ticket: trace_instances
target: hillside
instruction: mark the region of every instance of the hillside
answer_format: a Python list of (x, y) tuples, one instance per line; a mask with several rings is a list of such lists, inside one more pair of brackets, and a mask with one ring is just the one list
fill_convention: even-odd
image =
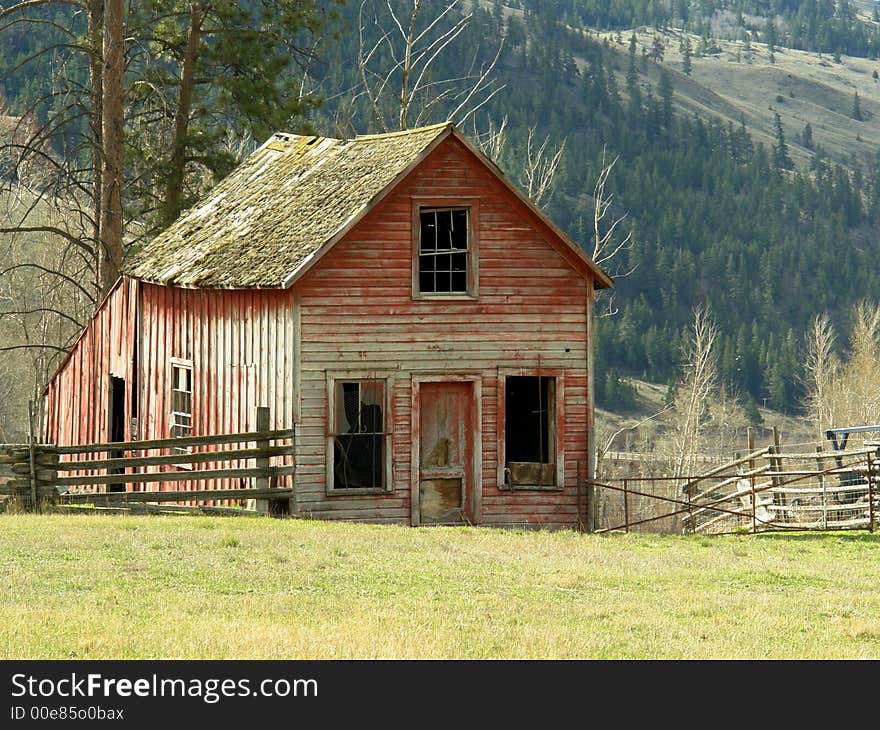
[[(715, 2), (650, 3), (514, 0), (476, 3), (468, 30), (437, 60), (436, 77), (455, 77), (492, 59), (501, 36), (506, 39), (494, 73), (501, 91), (464, 124), (474, 137), (507, 119), (506, 140), (497, 160), (514, 181), (521, 181), (530, 130), (553, 149), (565, 142), (565, 152), (545, 208), (586, 250), (592, 250), (593, 187), (604, 160), (619, 158), (608, 184), (621, 234), (632, 233), (632, 245), (607, 267), (614, 274), (632, 272), (618, 279), (614, 299), (601, 304), (616, 315), (599, 318), (596, 335), (597, 394), (603, 406), (615, 407), (606, 385), (621, 375), (664, 384), (677, 378), (680, 345), (695, 305), (708, 304), (721, 332), (718, 354), (722, 380), (752, 405), (796, 415), (803, 397), (803, 335), (812, 317), (826, 310), (844, 334), (852, 304), (863, 298), (880, 299), (880, 244), (880, 79), (874, 78), (880, 25), (845, 1), (832, 10), (806, 2), (785, 3), (785, 14), (765, 18), (767, 2), (741, 2), (742, 18)], [(326, 100), (307, 120), (323, 135), (376, 131), (376, 121), (363, 96), (356, 100), (359, 1), (340, 9), (339, 37), (324, 50), (310, 80)], [(51, 54), (38, 57), (37, 66), (15, 67), (50, 32), (37, 24), (29, 34), (17, 25), (10, 45), (0, 45), (0, 75), (11, 113), (20, 114), (51, 79)], [(425, 17), (441, 12), (445, 2), (424, 0)], [(691, 46), (690, 74), (685, 74), (684, 40)], [(452, 110), (437, 104), (431, 122)]]
[[(743, 120), (752, 137), (770, 147), (775, 141), (773, 110), (779, 113), (795, 163), (800, 167), (807, 167), (813, 152), (799, 141), (806, 123), (811, 126), (814, 148), (821, 145), (832, 159), (846, 164), (873, 156), (880, 147), (880, 80), (873, 75), (880, 67), (877, 60), (841, 55), (838, 62), (830, 55), (777, 47), (771, 55), (765, 43), (713, 39), (717, 52), (691, 57), (691, 76), (682, 73), (683, 55), (681, 45), (687, 37), (693, 49), (699, 48), (700, 37), (679, 29), (663, 30), (644, 27), (621, 32), (624, 40), (635, 32), (640, 53), (650, 53), (656, 36), (664, 42), (663, 64), (650, 63), (641, 76), (656, 86), (661, 66), (673, 73), (676, 105), (682, 111), (716, 118), (737, 125)], [(615, 42), (616, 33), (598, 33), (616, 50), (622, 69), (627, 50), (625, 41)], [(857, 92), (862, 119), (852, 117), (854, 96)]]

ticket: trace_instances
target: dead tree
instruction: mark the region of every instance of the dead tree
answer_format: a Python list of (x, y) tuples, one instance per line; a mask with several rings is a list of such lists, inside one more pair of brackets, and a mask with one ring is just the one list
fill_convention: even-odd
[(366, 99), (374, 125), (383, 132), (422, 126), (432, 120), (448, 120), (462, 124), (504, 87), (492, 75), (503, 48), (503, 37), (490, 60), (481, 62), (481, 48), (474, 47), (469, 66), (455, 76), (439, 77), (435, 75), (437, 63), (469, 26), (473, 14), (460, 14), (461, 0), (454, 0), (432, 17), (424, 16), (422, 0), (412, 0), (407, 11), (396, 9), (392, 0), (362, 0), (358, 16), (358, 55), (356, 61), (360, 86), (353, 100)]

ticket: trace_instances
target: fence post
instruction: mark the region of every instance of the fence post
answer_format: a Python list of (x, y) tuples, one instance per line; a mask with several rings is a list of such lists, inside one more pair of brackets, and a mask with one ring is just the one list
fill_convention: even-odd
[[(267, 432), (270, 428), (270, 409), (267, 407), (257, 407), (256, 420), (256, 430), (259, 432)], [(255, 499), (255, 507), (257, 512), (263, 514), (268, 514), (270, 510), (270, 500), (264, 497)], [(269, 489), (269, 478), (262, 476), (255, 479), (255, 485), (256, 489)], [(261, 470), (269, 467), (269, 460), (268, 456), (260, 456), (256, 458), (256, 467)], [(268, 448), (269, 444), (268, 440), (262, 439), (255, 441), (258, 449)]]
[[(755, 478), (754, 473), (755, 467), (755, 460), (751, 457), (748, 462), (749, 480), (751, 495), (752, 529), (754, 535), (757, 531), (756, 506)], [(747, 427), (747, 453), (750, 455), (754, 453), (754, 433), (752, 427)]]
[[(827, 481), (824, 472), (823, 460), (817, 457), (817, 466), (819, 482), (822, 489), (822, 500), (823, 522), (823, 531), (827, 531), (828, 527)], [(820, 443), (816, 448), (817, 453), (821, 453), (823, 449)]]
[(867, 455), (868, 465), (867, 479), (868, 483), (869, 509), (869, 531), (873, 533), (874, 529), (874, 514), (873, 481), (873, 461), (870, 453)]
[(586, 519), (585, 510), (583, 506), (583, 501), (584, 487), (582, 471), (582, 465), (580, 459), (577, 462), (577, 517), (578, 531), (580, 532), (584, 532), (586, 528)]
[(629, 533), (629, 503), (628, 484), (628, 480), (624, 478), (623, 483), (624, 510), (625, 522), (625, 532)]
[[(773, 445), (769, 450), (769, 459), (772, 476), (771, 477), (771, 482), (774, 488), (778, 487), (782, 480), (779, 474), (781, 467), (781, 460), (775, 457), (780, 453), (780, 434), (777, 426), (772, 426), (773, 441)], [(786, 506), (785, 494), (774, 490), (773, 495), (773, 503), (780, 506)], [(783, 523), (788, 519), (784, 511), (781, 515)]]
[(34, 403), (31, 399), (28, 403), (28, 425), (29, 429), (28, 450), (31, 501), (30, 510), (34, 512), (38, 511), (37, 483), (36, 476), (35, 453), (34, 414)]

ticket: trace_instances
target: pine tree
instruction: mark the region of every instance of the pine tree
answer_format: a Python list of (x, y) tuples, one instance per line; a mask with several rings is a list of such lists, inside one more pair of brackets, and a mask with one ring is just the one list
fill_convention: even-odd
[(682, 70), (685, 75), (690, 76), (692, 71), (691, 50), (691, 46), (689, 37), (686, 37), (684, 47), (682, 62)]
[(772, 57), (775, 52), (775, 49), (777, 41), (777, 33), (775, 24), (772, 18), (768, 18), (765, 27), (765, 41), (768, 48), (768, 52)]
[(807, 122), (803, 130), (801, 138), (802, 144), (805, 148), (812, 150), (814, 142), (813, 144), (812, 128), (809, 122)]
[(790, 157), (787, 144), (785, 138), (781, 118), (778, 112), (774, 111), (774, 125), (776, 141), (773, 147), (773, 163), (777, 171), (794, 169), (794, 165)]
[(629, 109), (631, 115), (636, 115), (641, 107), (641, 93), (638, 82), (637, 58), (636, 53), (637, 48), (635, 33), (630, 37), (628, 56), (628, 65), (626, 77), (626, 82), (629, 99)]
[(668, 70), (662, 66), (658, 85), (658, 89), (661, 99), (663, 124), (667, 129), (671, 126), (673, 112), (672, 108), (673, 86), (671, 76)]
[(654, 63), (660, 63), (663, 61), (665, 50), (662, 39), (656, 35), (653, 38), (652, 45), (651, 58)]
[(862, 115), (860, 107), (860, 101), (859, 96), (857, 90), (854, 94), (852, 106), (851, 117), (858, 121), (862, 121)]

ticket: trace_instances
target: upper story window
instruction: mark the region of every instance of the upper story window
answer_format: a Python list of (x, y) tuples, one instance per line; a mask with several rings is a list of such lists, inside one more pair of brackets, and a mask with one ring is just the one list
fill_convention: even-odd
[(445, 208), (424, 208), (419, 211), (418, 267), (417, 278), (419, 295), (465, 295), (472, 294), (473, 273), (472, 268), (473, 243), (470, 231), (470, 210), (463, 207)]

